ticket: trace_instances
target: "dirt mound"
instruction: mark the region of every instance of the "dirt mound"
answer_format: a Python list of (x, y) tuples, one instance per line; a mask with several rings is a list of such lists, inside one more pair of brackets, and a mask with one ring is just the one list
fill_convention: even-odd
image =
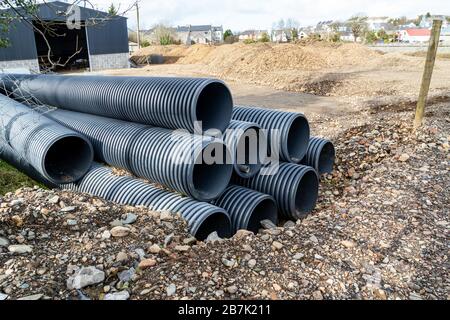
[(168, 59), (166, 63), (193, 64), (201, 64), (208, 65), (219, 73), (242, 72), (271, 72), (283, 70), (316, 70), (347, 65), (367, 64), (372, 59), (379, 58), (380, 54), (356, 44), (332, 44), (321, 42), (316, 42), (305, 44), (279, 44), (259, 43), (248, 45), (240, 43), (218, 46), (201, 45), (185, 46), (153, 46), (145, 48), (135, 53), (134, 58), (144, 57), (153, 54), (161, 54), (167, 57), (178, 57), (176, 61)]
[[(398, 80), (393, 80), (399, 72), (423, 70), (424, 60), (399, 53), (383, 53), (372, 50), (362, 45), (353, 43), (333, 43), (314, 41), (284, 44), (261, 43), (249, 44), (237, 43), (229, 45), (214, 46), (206, 45), (180, 46), (154, 46), (143, 49), (135, 54), (136, 58), (145, 57), (151, 54), (162, 54), (165, 58), (165, 63), (173, 63), (173, 69), (176, 73), (185, 68), (191, 68), (195, 74), (201, 76), (206, 75), (220, 78), (229, 81), (240, 81), (268, 86), (280, 90), (311, 93), (315, 95), (338, 96), (363, 96), (386, 95), (392, 95), (406, 89), (397, 85)], [(381, 78), (374, 73), (387, 71), (391, 74), (388, 79)]]

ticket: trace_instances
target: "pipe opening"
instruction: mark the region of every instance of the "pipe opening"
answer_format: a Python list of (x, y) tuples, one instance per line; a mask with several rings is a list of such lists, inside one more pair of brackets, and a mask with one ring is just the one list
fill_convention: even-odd
[(222, 133), (227, 128), (230, 122), (232, 113), (233, 103), (232, 96), (228, 88), (222, 82), (212, 82), (205, 86), (199, 95), (196, 107), (196, 121), (201, 121), (204, 132), (214, 129), (220, 130)]
[(93, 153), (90, 143), (81, 138), (74, 136), (68, 136), (60, 139), (50, 147), (45, 156), (44, 163), (44, 168), (49, 178), (55, 183), (59, 184), (70, 183), (78, 180), (83, 177), (86, 172), (90, 169), (93, 158)]
[(333, 170), (335, 159), (335, 150), (334, 146), (331, 142), (327, 142), (322, 149), (319, 157), (318, 168), (319, 174), (327, 173), (331, 173)]
[(194, 235), (199, 241), (205, 240), (211, 233), (216, 232), (220, 238), (231, 238), (231, 225), (230, 221), (228, 217), (225, 213), (221, 212), (217, 212), (212, 214), (202, 222), (201, 226), (197, 230)]
[(259, 128), (255, 127), (251, 127), (241, 136), (238, 142), (235, 156), (236, 162), (235, 166), (235, 170), (238, 175), (243, 178), (250, 178), (256, 175), (260, 170), (262, 166), (262, 162), (259, 158), (260, 152), (259, 153), (260, 141), (260, 132)]
[(310, 135), (310, 129), (309, 124), (306, 118), (302, 116), (298, 116), (292, 123), (289, 130), (287, 141), (287, 150), (290, 160), (295, 163), (300, 163), (304, 157), (307, 151), (309, 145)]
[(248, 222), (247, 229), (248, 230), (256, 234), (261, 228), (261, 221), (266, 220), (270, 220), (276, 225), (278, 221), (277, 207), (275, 203), (272, 199), (269, 198), (262, 201), (255, 207), (251, 216)]
[(312, 170), (308, 170), (302, 177), (297, 187), (295, 198), (295, 211), (301, 216), (310, 212), (313, 211), (316, 205), (318, 197), (319, 185), (319, 180), (317, 174)]
[[(233, 165), (228, 164), (227, 160), (229, 157), (229, 153), (225, 145), (221, 142), (215, 142), (207, 145), (199, 156), (202, 159), (197, 159), (194, 166), (192, 177), (192, 181), (193, 187), (191, 191), (194, 198), (201, 201), (210, 201), (219, 197), (224, 191), (230, 182), (233, 170)], [(219, 155), (214, 151), (222, 149), (223, 159), (219, 159), (215, 156)], [(206, 157), (210, 155), (217, 160), (213, 163), (212, 160)], [(209, 154), (208, 150), (213, 150)]]

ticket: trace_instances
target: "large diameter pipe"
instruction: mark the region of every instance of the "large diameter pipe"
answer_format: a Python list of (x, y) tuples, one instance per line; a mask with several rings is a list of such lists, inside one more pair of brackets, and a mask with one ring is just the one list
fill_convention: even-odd
[(232, 120), (227, 130), (225, 131), (223, 139), (230, 151), (232, 156), (232, 161), (234, 168), (234, 173), (243, 178), (250, 178), (256, 175), (260, 171), (264, 159), (260, 159), (260, 143), (267, 143), (267, 137), (262, 131), (260, 126), (254, 123)]
[(302, 164), (308, 166), (313, 167), (319, 175), (327, 173), (332, 173), (335, 161), (335, 149), (333, 143), (329, 140), (316, 137), (310, 138), (310, 140), (306, 155), (302, 161)]
[(13, 149), (11, 147), (6, 141), (0, 138), (0, 159), (4, 161), (20, 171), (37, 182), (40, 182), (47, 186), (51, 188), (56, 188), (58, 185), (54, 184), (46, 179), (32, 166), (21, 156)]
[(269, 220), (276, 224), (278, 221), (277, 207), (275, 201), (271, 196), (252, 190), (240, 186), (230, 185), (219, 199), (215, 200), (213, 204), (226, 210), (230, 216), (234, 232), (241, 230), (248, 230), (257, 233), (261, 227), (261, 221)]
[(89, 169), (93, 160), (93, 150), (91, 144), (84, 136), (65, 127), (43, 116), (34, 110), (3, 95), (0, 95), (0, 119), (1, 123), (0, 136), (15, 152), (32, 166), (45, 178), (54, 183), (69, 183), (80, 179)]
[(197, 132), (195, 123), (201, 121), (203, 132), (213, 129), (223, 132), (227, 127), (231, 119), (233, 104), (232, 96), (227, 86), (221, 80), (205, 78), (142, 77), (92, 76), (36, 75), (6, 75), (12, 78), (16, 78), (15, 84), (20, 91), (32, 95), (38, 104), (42, 103), (64, 109), (114, 118), (134, 122), (172, 129), (186, 129), (192, 133)]
[[(168, 129), (153, 127), (97, 116), (62, 110), (56, 110), (45, 114), (46, 116), (84, 135), (91, 141), (94, 148), (97, 160), (113, 166), (125, 169), (137, 176), (162, 185), (201, 201), (210, 201), (220, 196), (229, 183), (233, 170), (233, 166), (229, 160), (231, 156), (222, 140), (207, 136), (193, 135), (187, 132), (179, 131), (173, 131)], [(216, 151), (217, 158), (215, 162), (208, 161), (207, 156)]]
[(233, 181), (235, 184), (270, 195), (276, 200), (279, 212), (282, 217), (287, 219), (296, 220), (304, 217), (312, 211), (313, 211), (317, 203), (319, 187), (319, 179), (317, 174), (313, 168), (305, 166), (288, 163), (280, 163), (278, 170), (264, 172), (262, 171), (256, 176), (250, 179), (244, 179), (234, 176)]
[(189, 198), (164, 190), (158, 188), (142, 181), (128, 176), (117, 176), (113, 174), (111, 169), (97, 164), (95, 164), (89, 172), (80, 181), (71, 184), (59, 185), (60, 188), (89, 194), (100, 197), (113, 202), (126, 205), (139, 206), (144, 206), (159, 212), (164, 211), (175, 213), (179, 213), (188, 223), (190, 233), (200, 240), (206, 239), (211, 233), (217, 232), (220, 238), (228, 238), (232, 236), (231, 227), (231, 220), (226, 210), (205, 202), (199, 202)]
[(273, 150), (274, 137), (279, 137), (281, 143), (279, 153), (282, 161), (298, 164), (302, 160), (306, 153), (310, 137), (310, 129), (308, 121), (303, 114), (273, 110), (262, 108), (243, 106), (234, 106), (232, 118), (234, 120), (253, 122), (258, 124), (264, 129), (269, 130), (269, 141)]

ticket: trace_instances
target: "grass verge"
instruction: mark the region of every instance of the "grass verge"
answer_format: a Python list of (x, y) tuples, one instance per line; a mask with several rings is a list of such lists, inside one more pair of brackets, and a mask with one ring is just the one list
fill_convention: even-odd
[(24, 187), (32, 187), (38, 185), (44, 187), (37, 182), (36, 182), (27, 176), (5, 162), (0, 159), (0, 195), (3, 195), (9, 192), (13, 192), (18, 189)]

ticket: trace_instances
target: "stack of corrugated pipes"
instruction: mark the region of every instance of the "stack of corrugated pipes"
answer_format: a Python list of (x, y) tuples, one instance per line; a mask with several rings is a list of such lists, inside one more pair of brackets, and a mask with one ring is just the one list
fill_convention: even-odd
[[(2, 123), (0, 139), (1, 158), (35, 179), (51, 187), (86, 193), (121, 204), (146, 206), (154, 210), (178, 213), (186, 220), (193, 235), (202, 241), (215, 232), (222, 238), (230, 237), (240, 229), (246, 229), (257, 233), (267, 219), (275, 224), (281, 221), (301, 219), (314, 210), (318, 196), (320, 174), (332, 172), (335, 154), (333, 143), (325, 139), (310, 137), (309, 123), (303, 114), (252, 107), (234, 106), (232, 96), (226, 85), (220, 80), (199, 78), (81, 76), (43, 75), (6, 75), (0, 76), (0, 115)], [(131, 175), (115, 175), (113, 167), (127, 170)]]

